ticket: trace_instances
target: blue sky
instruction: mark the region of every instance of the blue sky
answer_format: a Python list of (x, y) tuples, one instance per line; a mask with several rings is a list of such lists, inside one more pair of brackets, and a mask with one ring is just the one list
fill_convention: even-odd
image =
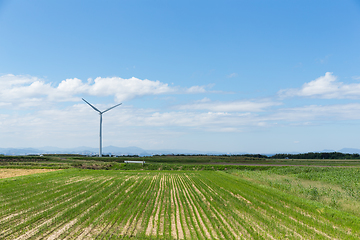
[(102, 110), (122, 101), (122, 106), (104, 114), (104, 146), (112, 145), (122, 147), (135, 146), (147, 149), (183, 149), (207, 151), (262, 153), (320, 151), (324, 149), (338, 150), (345, 147), (360, 148), (358, 137), (360, 133), (360, 1), (350, 0), (298, 1), (292, 0), (216, 1), (31, 1), (0, 1), (0, 147), (31, 147), (54, 146), (61, 147), (98, 146), (98, 115), (81, 101), (82, 96)]

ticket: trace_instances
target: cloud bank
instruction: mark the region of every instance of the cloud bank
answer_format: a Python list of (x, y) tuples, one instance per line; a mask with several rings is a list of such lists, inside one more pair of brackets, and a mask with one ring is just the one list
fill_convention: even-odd
[(67, 79), (60, 82), (57, 86), (53, 86), (51, 83), (47, 83), (43, 80), (36, 77), (9, 74), (0, 77), (0, 107), (5, 106), (14, 105), (22, 107), (36, 106), (44, 102), (44, 100), (54, 102), (71, 102), (82, 101), (79, 95), (102, 96), (114, 96), (116, 102), (120, 102), (147, 95), (154, 95), (176, 93), (183, 93), (187, 94), (194, 93), (202, 93), (206, 92), (205, 86), (194, 86), (184, 89), (177, 87), (172, 87), (165, 83), (158, 81), (154, 81), (146, 79), (142, 80), (134, 77), (128, 79), (124, 79), (119, 77), (107, 77), (105, 78), (99, 77), (92, 81), (84, 82), (77, 78)]
[[(127, 135), (122, 141), (126, 141), (142, 139), (144, 131), (150, 139), (160, 140), (159, 135), (173, 135), (196, 134), (200, 132), (220, 132), (224, 133), (235, 132), (250, 132), (254, 130), (279, 126), (302, 125), (320, 125), (329, 122), (360, 120), (360, 104), (354, 103), (327, 105), (301, 105), (297, 107), (286, 106), (286, 100), (280, 101), (275, 97), (271, 98), (213, 101), (202, 94), (225, 94), (222, 92), (210, 91), (211, 85), (187, 87), (171, 86), (164, 82), (133, 78), (126, 79), (118, 77), (98, 78), (85, 81), (75, 78), (67, 79), (55, 84), (36, 77), (28, 76), (5, 75), (0, 77), (0, 108), (5, 110), (0, 113), (0, 131), (6, 140), (3, 144), (17, 144), (20, 138), (24, 143), (35, 141), (45, 141), (64, 142), (64, 139), (75, 139), (80, 142), (84, 139), (90, 139), (97, 134), (98, 120), (97, 113), (84, 103), (79, 103), (82, 96), (112, 96), (116, 102), (126, 101), (143, 96), (153, 96), (163, 94), (184, 94), (182, 101), (186, 101), (182, 105), (176, 102), (155, 108), (139, 108), (132, 106), (128, 103), (123, 105), (115, 111), (110, 111), (104, 119), (108, 136), (114, 134), (112, 138), (114, 142), (119, 141), (119, 133)], [(278, 94), (283, 97), (334, 98), (358, 98), (360, 94), (360, 84), (346, 84), (338, 81), (336, 76), (328, 71), (325, 75), (306, 83), (300, 88), (280, 90)], [(191, 102), (186, 94), (200, 94), (190, 99), (202, 96), (201, 100)], [(110, 107), (114, 104), (99, 106), (103, 109)], [(51, 103), (51, 107), (37, 107), (45, 105)], [(12, 110), (20, 107), (25, 111)]]

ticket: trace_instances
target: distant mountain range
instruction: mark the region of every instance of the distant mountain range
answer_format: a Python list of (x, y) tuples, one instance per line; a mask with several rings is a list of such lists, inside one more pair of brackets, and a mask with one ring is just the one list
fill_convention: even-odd
[[(0, 154), (11, 155), (17, 155), (40, 154), (75, 154), (90, 155), (94, 155), (98, 154), (99, 150), (98, 148), (87, 147), (83, 146), (74, 148), (63, 148), (53, 147), (47, 146), (49, 147), (33, 148), (0, 148)], [(133, 155), (146, 156), (160, 154), (158, 155), (167, 154), (203, 154), (214, 155), (227, 154), (225, 153), (212, 151), (207, 152), (190, 150), (173, 149), (157, 150), (145, 150), (141, 148), (137, 147), (122, 147), (108, 146), (103, 148), (103, 154), (105, 155), (109, 154), (114, 155)], [(238, 154), (246, 154), (244, 153), (235, 153)]]
[[(227, 152), (205, 151), (186, 150), (180, 149), (175, 149), (145, 150), (141, 148), (137, 147), (122, 147), (108, 146), (103, 148), (103, 154), (122, 155), (135, 155), (144, 156), (168, 154), (206, 154), (211, 155), (234, 154), (249, 154), (245, 152)], [(40, 154), (75, 154), (90, 155), (94, 155), (98, 154), (98, 148), (94, 148), (88, 147), (83, 146), (74, 148), (62, 148), (54, 147), (46, 146), (48, 147), (34, 148), (0, 148), (0, 154), (11, 155), (17, 155)], [(336, 152), (347, 153), (351, 154), (356, 153), (360, 154), (360, 149), (352, 148), (344, 148), (337, 151)], [(334, 152), (336, 151), (332, 150), (324, 149), (324, 150), (319, 152)], [(297, 154), (300, 152), (282, 152), (281, 153)], [(271, 156), (275, 154), (262, 154), (264, 155)]]
[(360, 154), (360, 149), (352, 148), (344, 148), (340, 150), (337, 152), (345, 153), (355, 154), (354, 153)]

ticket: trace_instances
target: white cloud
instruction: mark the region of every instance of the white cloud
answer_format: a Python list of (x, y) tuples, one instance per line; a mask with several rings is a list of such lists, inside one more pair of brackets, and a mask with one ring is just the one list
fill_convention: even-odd
[[(207, 85), (197, 86), (193, 86), (189, 88), (184, 89), (182, 92), (184, 93), (196, 94), (197, 93), (203, 93), (207, 92), (216, 93), (216, 91), (209, 91), (205, 89), (209, 89), (213, 87), (215, 85), (213, 84), (209, 84)], [(181, 91), (179, 91), (180, 92), (181, 94)]]
[(8, 103), (0, 102), (0, 107), (9, 106), (11, 106), (11, 103)]
[[(0, 108), (9, 108), (14, 105), (25, 108), (43, 105), (45, 101), (52, 104), (51, 108), (32, 108), (36, 111), (15, 111), (7, 110), (0, 115), (0, 131), (3, 135), (3, 144), (10, 146), (25, 145), (34, 142), (40, 145), (54, 145), (65, 146), (71, 144), (75, 146), (84, 145), (97, 146), (99, 119), (98, 114), (85, 103), (79, 103), (72, 105), (56, 103), (60, 101), (81, 101), (80, 95), (105, 96), (113, 96), (118, 102), (145, 95), (198, 93), (207, 90), (207, 86), (194, 86), (187, 89), (179, 87), (171, 87), (159, 81), (142, 80), (136, 78), (124, 79), (116, 77), (110, 78), (97, 78), (93, 80), (82, 81), (76, 78), (66, 79), (55, 85), (35, 77), (6, 75), (0, 78)], [(127, 145), (137, 141), (145, 141), (142, 134), (146, 132), (146, 141), (161, 142), (163, 136), (177, 136), (202, 132), (241, 132), (286, 125), (311, 125), (320, 123), (353, 120), (360, 120), (360, 104), (354, 103), (322, 106), (318, 105), (312, 105), (293, 108), (279, 108), (283, 103), (270, 99), (253, 99), (233, 101), (213, 101), (206, 97), (188, 104), (175, 106), (171, 110), (143, 108), (139, 109), (125, 104), (120, 107), (108, 112), (104, 116), (104, 134), (109, 144), (115, 144)], [(322, 97), (342, 93), (350, 94), (346, 84), (337, 82), (336, 77), (329, 73), (311, 82), (307, 83), (300, 89), (283, 90), (282, 94), (288, 96)], [(100, 109), (106, 109), (114, 104), (96, 106)]]
[(252, 101), (247, 100), (243, 101), (222, 102), (218, 101), (212, 102), (209, 98), (205, 98), (201, 100), (191, 104), (182, 105), (177, 107), (178, 109), (183, 110), (205, 110), (217, 112), (259, 112), (263, 111), (267, 108), (274, 106), (282, 105), (281, 103), (270, 100)]
[(202, 93), (206, 92), (206, 86), (193, 86), (189, 88), (182, 89), (179, 87), (170, 86), (166, 83), (146, 79), (142, 80), (134, 77), (128, 79), (124, 79), (119, 77), (109, 77), (105, 78), (99, 77), (93, 80), (89, 79), (85, 82), (77, 78), (67, 79), (62, 81), (56, 86), (36, 77), (9, 74), (0, 77), (0, 106), (8, 106), (10, 105), (19, 107), (40, 105), (46, 102), (82, 101), (80, 96), (86, 95), (97, 96), (114, 96), (116, 102), (120, 102), (147, 95), (154, 95), (174, 93)]
[(122, 101), (126, 100), (131, 99), (137, 96), (152, 95), (176, 92), (176, 88), (169, 87), (168, 84), (163, 83), (159, 81), (152, 81), (147, 79), (143, 80), (133, 77), (129, 79), (123, 79), (118, 77), (108, 78), (99, 78), (94, 79), (94, 83), (91, 87), (89, 91), (90, 94), (96, 96), (105, 96), (114, 95), (118, 101)]
[(209, 98), (205, 97), (202, 99), (195, 102), (200, 103), (212, 102), (211, 101)]
[(115, 96), (116, 101), (123, 101), (131, 99), (139, 96), (150, 95), (154, 95), (175, 92), (177, 88), (170, 87), (166, 84), (159, 81), (152, 81), (147, 79), (143, 80), (134, 77), (127, 79), (117, 77), (105, 78), (97, 77), (92, 85), (90, 81), (84, 84), (81, 80), (76, 78), (63, 80), (54, 90), (53, 96), (57, 97), (63, 97), (64, 99), (75, 100), (69, 97), (81, 94), (88, 94), (94, 96)]
[(232, 73), (227, 76), (229, 78), (237, 77), (239, 75), (236, 73)]
[(38, 80), (36, 77), (26, 76), (21, 76), (23, 75), (16, 76), (12, 74), (8, 74), (0, 77), (0, 87), (2, 88), (6, 87), (10, 87), (14, 85), (16, 85), (28, 83), (34, 82)]
[[(261, 126), (262, 119), (258, 119), (256, 115), (248, 113), (243, 114), (235, 113), (212, 112), (163, 111), (156, 109), (140, 109), (129, 106), (122, 106), (104, 114), (103, 119), (104, 140), (106, 145), (114, 144), (121, 139), (123, 145), (127, 145), (127, 140), (142, 139), (142, 132), (146, 131), (149, 138), (160, 139), (162, 135), (169, 133), (184, 134), (195, 131), (214, 132), (238, 132), (242, 131), (246, 128), (253, 127), (257, 128)], [(0, 132), (2, 132), (2, 146), (17, 146), (20, 144), (27, 146), (33, 143), (39, 144), (39, 146), (51, 145), (64, 146), (77, 146), (81, 145), (94, 146), (98, 144), (99, 115), (84, 103), (71, 106), (64, 109), (53, 109), (41, 110), (23, 115), (11, 114), (7, 114), (0, 115)], [(111, 105), (104, 106), (99, 107), (105, 109)]]
[(306, 83), (299, 89), (284, 89), (279, 91), (278, 94), (281, 97), (292, 97), (296, 96), (305, 97), (321, 98), (328, 99), (356, 99), (360, 98), (360, 84), (356, 83), (350, 84), (346, 84), (337, 81), (337, 77), (333, 76), (331, 72), (327, 72), (325, 75), (318, 78), (308, 83)]
[[(197, 131), (204, 132), (241, 132), (278, 126), (289, 125), (311, 125), (327, 121), (333, 121), (360, 120), (360, 104), (325, 105), (313, 105), (295, 108), (278, 109), (257, 113), (248, 111), (244, 112), (209, 111), (189, 111), (181, 109), (169, 111), (165, 111), (160, 109), (136, 108), (124, 105), (106, 113), (103, 117), (104, 140), (106, 145), (131, 145), (133, 141), (143, 141), (142, 144), (149, 144), (145, 141), (160, 141), (165, 136), (187, 134), (193, 134)], [(8, 114), (0, 114), (0, 131), (3, 135), (1, 145), (6, 146), (17, 146), (21, 144), (28, 147), (32, 142), (42, 146), (48, 145), (67, 146), (78, 146), (83, 145), (94, 146), (98, 144), (99, 115), (83, 102), (63, 109), (56, 108), (34, 111), (20, 115), (16, 113)], [(204, 98), (196, 103), (209, 103), (209, 99)], [(97, 106), (101, 109), (105, 109), (111, 106), (111, 104)], [(215, 110), (225, 110), (221, 106), (222, 102)], [(262, 106), (256, 106), (259, 110), (263, 110)]]
[(184, 92), (189, 93), (202, 93), (206, 92), (206, 91), (205, 87), (207, 86), (193, 86), (191, 87), (185, 90), (187, 91)]

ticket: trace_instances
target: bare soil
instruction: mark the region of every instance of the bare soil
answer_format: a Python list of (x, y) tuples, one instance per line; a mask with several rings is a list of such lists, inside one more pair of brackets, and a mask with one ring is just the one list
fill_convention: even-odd
[(5, 169), (0, 169), (0, 179), (5, 178), (15, 177), (20, 176), (28, 175), (32, 174), (41, 173), (55, 171), (59, 171), (56, 169), (7, 169), (3, 168)]

